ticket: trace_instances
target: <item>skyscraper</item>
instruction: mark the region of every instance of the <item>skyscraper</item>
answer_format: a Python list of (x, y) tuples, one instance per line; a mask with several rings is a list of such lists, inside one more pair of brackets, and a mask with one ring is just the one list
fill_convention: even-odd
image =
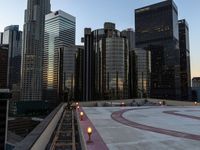
[(136, 56), (134, 51), (135, 45), (135, 31), (134, 33), (133, 29), (129, 28), (125, 30), (124, 29), (121, 33), (121, 36), (125, 36), (123, 37), (127, 38), (128, 42), (129, 52), (128, 51), (129, 55), (129, 66), (128, 64), (129, 69), (127, 70), (129, 70), (128, 75), (128, 97), (131, 98), (137, 97), (137, 80), (136, 63)]
[(154, 98), (181, 99), (180, 80), (180, 53), (179, 46), (178, 23), (178, 14), (177, 7), (173, 1), (174, 0), (168, 0), (162, 2), (141, 8), (135, 10), (135, 18), (136, 40), (136, 47), (145, 49), (151, 51), (151, 81), (150, 96)]
[[(76, 23), (75, 19), (76, 18), (71, 15), (60, 10), (58, 10), (58, 11), (47, 14), (45, 18), (45, 27), (44, 44), (43, 65), (43, 99), (51, 101), (52, 100), (54, 101), (59, 99), (59, 85), (60, 81), (59, 74), (59, 67), (60, 56), (59, 54), (60, 48), (63, 48), (63, 54), (65, 54), (61, 56), (65, 57), (60, 59), (67, 63), (62, 65), (67, 65), (68, 66), (63, 66), (64, 68), (63, 68), (66, 74), (66, 80), (67, 80), (66, 84), (71, 81), (70, 79), (75, 76), (75, 51), (73, 47), (67, 48), (68, 47), (74, 45), (75, 45), (75, 35)], [(66, 70), (65, 67), (67, 68)]]
[(23, 70), (22, 70), (21, 91), (21, 100), (26, 100), (30, 101), (41, 100), (42, 94), (42, 58), (44, 50), (44, 33), (45, 15), (49, 13), (50, 13), (50, 0), (28, 0), (27, 8), (25, 11), (25, 19), (23, 37), (23, 53), (22, 64)]
[(190, 55), (189, 38), (189, 29), (188, 24), (185, 19), (178, 21), (179, 27), (179, 38), (180, 56), (180, 64), (181, 82), (181, 98), (184, 100), (190, 100), (191, 98), (191, 79), (190, 62)]
[(130, 50), (134, 49), (135, 47), (135, 33), (133, 29), (131, 28), (127, 28), (129, 29), (126, 29), (122, 31), (121, 32), (121, 36), (123, 36), (127, 38), (128, 40), (128, 44), (129, 42), (128, 46)]
[(95, 54), (93, 50), (92, 40), (92, 32), (90, 28), (85, 28), (84, 31), (84, 43), (83, 60), (83, 93), (83, 100), (86, 101), (92, 100), (94, 98), (94, 94), (95, 88), (94, 90), (95, 82), (94, 69), (95, 63), (94, 65)]
[(80, 101), (83, 101), (83, 73), (85, 74), (85, 72), (83, 72), (83, 65), (84, 67), (83, 62), (83, 58), (84, 46), (76, 46), (76, 55), (75, 60), (76, 58), (75, 69), (75, 93), (74, 97), (75, 96), (74, 98)]
[(84, 100), (101, 99), (113, 99), (128, 98), (128, 59), (129, 61), (128, 54), (129, 50), (128, 45), (128, 40), (124, 37), (121, 36), (120, 32), (115, 28), (115, 24), (108, 22), (104, 24), (104, 29), (99, 29), (92, 31), (88, 28), (85, 29), (85, 34), (84, 43), (85, 47), (83, 57), (84, 55), (83, 61), (84, 63), (83, 72), (86, 72), (83, 79), (84, 91)]
[(4, 89), (8, 88), (8, 78), (9, 80), (8, 75), (8, 54), (9, 52), (8, 47), (10, 46), (6, 45), (0, 45), (0, 90), (1, 88)]
[(200, 77), (194, 77), (192, 80), (192, 100), (196, 100), (200, 102)]
[(3, 44), (3, 32), (0, 32), (0, 44)]
[(150, 83), (151, 64), (151, 60), (150, 51), (144, 50), (145, 49), (135, 48), (133, 51), (135, 52), (136, 58), (136, 66), (137, 82), (137, 89), (133, 89), (137, 91), (138, 95), (138, 97), (149, 97), (150, 95)]
[[(60, 97), (64, 96), (62, 100), (64, 101), (71, 100), (75, 98), (75, 89), (76, 67), (76, 56), (78, 49), (78, 47), (74, 45), (71, 46), (60, 48), (59, 63), (59, 84), (58, 82), (59, 89), (59, 93)], [(76, 94), (80, 94), (81, 93), (76, 93)]]
[(17, 25), (10, 25), (12, 26), (5, 27), (3, 35), (3, 44), (8, 44), (9, 46), (9, 50), (8, 72), (9, 83), (8, 84), (10, 89), (12, 89), (12, 86), (15, 85), (19, 85), (20, 83), (21, 60), (22, 42), (22, 31), (19, 31), (19, 26)]

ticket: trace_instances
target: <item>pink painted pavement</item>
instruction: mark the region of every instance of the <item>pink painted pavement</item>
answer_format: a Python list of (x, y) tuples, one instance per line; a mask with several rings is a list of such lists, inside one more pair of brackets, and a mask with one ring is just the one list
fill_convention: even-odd
[[(79, 121), (80, 119), (80, 123), (81, 129), (82, 129), (86, 144), (88, 150), (108, 150), (108, 148), (106, 144), (105, 143), (97, 130), (83, 110), (81, 106), (79, 110), (77, 110)], [(87, 128), (90, 127), (91, 127), (93, 131), (91, 137), (92, 143), (87, 143), (87, 142), (89, 138), (87, 132)], [(79, 115), (81, 111), (84, 113), (83, 119), (81, 122), (80, 117)]]

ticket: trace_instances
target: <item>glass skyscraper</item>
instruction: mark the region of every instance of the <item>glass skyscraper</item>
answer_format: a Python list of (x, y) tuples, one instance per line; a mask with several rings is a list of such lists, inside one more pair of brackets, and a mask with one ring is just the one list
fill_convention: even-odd
[(45, 15), (49, 13), (50, 13), (50, 0), (28, 0), (27, 7), (25, 11), (25, 19), (23, 35), (23, 47), (22, 65), (23, 71), (22, 69), (21, 88), (21, 100), (28, 101), (34, 101), (41, 100), (42, 98), (42, 58), (44, 50), (44, 33)]
[(192, 80), (192, 100), (194, 101), (195, 100), (196, 102), (196, 99), (199, 103), (200, 101), (200, 77), (194, 77)]
[[(75, 90), (74, 97), (74, 98), (80, 101), (83, 101), (83, 66), (84, 66), (83, 63), (83, 58), (84, 46), (79, 46), (81, 45), (75, 47), (76, 49), (76, 55), (75, 60), (76, 58), (75, 62), (76, 60), (75, 67), (75, 85), (74, 92)], [(87, 73), (85, 72), (84, 72), (85, 75)]]
[(178, 21), (179, 27), (179, 37), (180, 55), (180, 64), (181, 82), (181, 98), (184, 100), (190, 100), (191, 98), (191, 79), (190, 62), (190, 55), (189, 38), (189, 29), (188, 24), (185, 19)]
[(150, 97), (154, 98), (181, 99), (180, 76), (180, 53), (179, 46), (178, 23), (178, 12), (177, 7), (173, 1), (174, 0), (168, 0), (162, 2), (141, 8), (135, 10), (135, 18), (136, 40), (136, 47), (145, 49), (151, 51), (151, 78)]
[(129, 66), (128, 64), (129, 69), (127, 70), (129, 70), (128, 75), (128, 98), (133, 98), (137, 97), (137, 80), (136, 63), (136, 56), (134, 51), (135, 45), (135, 31), (134, 33), (133, 29), (129, 28), (125, 30), (124, 29), (121, 33), (121, 36), (125, 36), (123, 37), (127, 38), (128, 42), (129, 52), (128, 51), (129, 55)]
[(149, 97), (150, 95), (150, 83), (151, 63), (151, 55), (150, 51), (149, 51), (142, 49), (136, 48), (133, 50), (136, 56), (136, 67), (137, 83), (137, 89), (133, 89), (137, 91), (138, 95), (138, 97)]
[[(72, 83), (70, 82), (73, 75), (73, 79), (75, 75), (74, 73), (75, 67), (69, 65), (75, 64), (75, 54), (74, 49), (70, 48), (72, 49), (66, 48), (73, 45), (75, 45), (75, 28), (76, 24), (75, 17), (60, 10), (58, 10), (58, 11), (47, 14), (45, 18), (45, 28), (44, 43), (43, 64), (43, 98), (44, 100), (53, 101), (57, 100), (59, 97), (59, 84), (60, 80), (59, 67), (60, 60), (63, 60), (64, 64), (63, 68), (62, 68), (66, 74), (67, 85)], [(58, 58), (62, 55), (59, 55), (60, 48), (63, 48), (63, 53), (62, 57), (65, 57), (63, 58)]]
[(0, 32), (0, 44), (3, 44), (3, 32)]
[(19, 31), (19, 26), (17, 25), (10, 25), (12, 26), (5, 27), (3, 35), (3, 44), (8, 44), (9, 46), (9, 53), (8, 60), (9, 58), (8, 65), (8, 79), (9, 77), (8, 84), (8, 85), (11, 90), (13, 85), (18, 85), (18, 87), (20, 83), (21, 67), (21, 61), (22, 43), (22, 31)]
[(85, 29), (85, 47), (83, 57), (84, 55), (84, 68), (83, 72), (87, 72), (83, 80), (84, 82), (84, 89), (87, 91), (84, 91), (85, 97), (84, 95), (84, 100), (101, 99), (113, 99), (128, 98), (128, 59), (129, 61), (128, 54), (129, 50), (127, 38), (121, 36), (120, 31), (115, 29), (115, 24), (111, 23), (105, 23), (103, 29), (98, 29), (91, 32), (91, 29)]
[(9, 80), (8, 75), (8, 61), (9, 49), (9, 45), (0, 45), (0, 89), (4, 89), (8, 88), (8, 78)]

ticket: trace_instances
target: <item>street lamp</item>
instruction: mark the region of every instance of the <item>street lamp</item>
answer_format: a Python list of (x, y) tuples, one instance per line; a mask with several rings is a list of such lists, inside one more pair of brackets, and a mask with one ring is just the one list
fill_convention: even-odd
[(92, 133), (92, 129), (93, 128), (89, 127), (88, 126), (87, 131), (89, 138), (87, 142), (91, 143), (92, 142), (91, 137)]
[(80, 116), (81, 122), (83, 119), (84, 113), (82, 112), (80, 112)]

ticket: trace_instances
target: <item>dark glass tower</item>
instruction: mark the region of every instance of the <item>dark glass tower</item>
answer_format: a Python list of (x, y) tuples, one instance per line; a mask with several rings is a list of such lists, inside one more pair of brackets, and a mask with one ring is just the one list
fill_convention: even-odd
[(128, 59), (129, 61), (128, 54), (129, 49), (128, 44), (128, 40), (124, 37), (122, 37), (120, 31), (115, 29), (115, 24), (111, 23), (105, 23), (103, 29), (99, 29), (92, 31), (89, 28), (85, 29), (85, 36), (84, 40), (85, 48), (83, 54), (83, 59), (84, 65), (83, 69), (84, 75), (83, 80), (84, 100), (101, 99), (113, 99), (128, 98)]
[(181, 98), (184, 100), (190, 100), (191, 98), (191, 79), (190, 62), (190, 55), (189, 38), (189, 28), (187, 23), (186, 20), (183, 19), (178, 21), (179, 27), (179, 38), (180, 56), (180, 64), (181, 82)]
[(129, 66), (128, 64), (129, 69), (127, 70), (129, 70), (128, 75), (128, 98), (133, 98), (137, 97), (137, 78), (136, 61), (136, 57), (134, 49), (135, 47), (135, 31), (134, 33), (133, 29), (129, 28), (129, 29), (124, 30), (121, 32), (121, 36), (125, 37), (128, 41), (129, 53)]
[(3, 32), (0, 32), (0, 44), (3, 44)]
[(180, 53), (179, 46), (178, 23), (178, 13), (177, 8), (173, 1), (174, 0), (168, 0), (159, 3), (141, 8), (135, 10), (135, 18), (136, 40), (136, 47), (145, 49), (151, 51), (151, 80), (150, 93), (150, 97), (155, 98), (177, 99), (181, 99), (180, 80)]
[(21, 66), (21, 59), (22, 41), (22, 31), (19, 31), (19, 26), (17, 25), (10, 25), (12, 26), (5, 27), (3, 35), (3, 44), (8, 44), (9, 46), (9, 54), (8, 71), (9, 83), (9, 87), (11, 90), (14, 85), (15, 85), (19, 86), (20, 82)]
[(137, 91), (137, 97), (143, 98), (144, 97), (149, 97), (150, 93), (150, 77), (151, 69), (151, 65), (150, 58), (151, 60), (150, 53), (151, 55), (150, 51), (149, 51), (142, 49), (136, 48), (135, 47), (134, 52), (136, 56), (136, 67), (137, 83), (137, 89), (133, 89), (136, 91)]
[(95, 53), (93, 49), (93, 44), (92, 33), (90, 28), (85, 28), (84, 33), (84, 43), (83, 60), (83, 93), (83, 100), (86, 101), (92, 100), (94, 97), (95, 78), (94, 74), (95, 70), (94, 65), (95, 67), (94, 61)]
[[(84, 46), (76, 46), (77, 51), (76, 49), (75, 64), (75, 79), (74, 98), (77, 100), (82, 101), (83, 99), (83, 58)], [(85, 72), (84, 73), (85, 75)]]
[(25, 11), (25, 19), (23, 37), (23, 50), (22, 65), (23, 71), (22, 69), (21, 88), (21, 100), (30, 101), (34, 101), (41, 100), (42, 98), (42, 58), (44, 50), (44, 33), (45, 19), (45, 15), (49, 13), (50, 11), (50, 0), (28, 0), (27, 7)]
[(8, 88), (8, 78), (9, 80), (8, 75), (8, 61), (9, 49), (9, 45), (0, 45), (0, 90), (1, 88), (4, 89)]

